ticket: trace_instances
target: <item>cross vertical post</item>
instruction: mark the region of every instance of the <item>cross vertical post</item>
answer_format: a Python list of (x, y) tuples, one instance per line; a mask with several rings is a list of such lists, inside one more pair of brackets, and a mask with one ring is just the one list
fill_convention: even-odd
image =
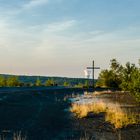
[(92, 65), (94, 66), (90, 67), (87, 67), (87, 69), (91, 69), (92, 71), (92, 76), (93, 84), (92, 82), (93, 86), (92, 84), (93, 89), (95, 89), (95, 85), (94, 80), (95, 80), (94, 75), (94, 70), (96, 69), (100, 69), (100, 67), (95, 67), (94, 65), (94, 61), (93, 59), (93, 64)]
[(93, 62), (93, 90), (95, 88), (94, 79), (94, 59)]

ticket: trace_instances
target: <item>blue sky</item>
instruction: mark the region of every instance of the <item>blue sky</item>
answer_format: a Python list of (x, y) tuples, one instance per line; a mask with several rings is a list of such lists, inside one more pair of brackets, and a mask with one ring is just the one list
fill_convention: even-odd
[[(134, 63), (137, 63), (140, 56), (140, 1), (138, 0), (0, 0), (0, 73), (35, 75), (63, 76), (74, 77), (84, 77), (84, 73), (83, 71), (87, 66), (91, 65), (93, 58), (95, 63), (103, 69), (107, 68), (111, 58), (116, 58), (120, 62), (124, 64), (125, 62), (130, 61)], [(95, 73), (97, 77), (99, 71)]]

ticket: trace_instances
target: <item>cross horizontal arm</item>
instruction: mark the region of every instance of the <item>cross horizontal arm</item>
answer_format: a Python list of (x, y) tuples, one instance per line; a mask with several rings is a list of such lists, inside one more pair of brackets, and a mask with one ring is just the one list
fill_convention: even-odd
[(87, 69), (100, 69), (100, 67), (87, 67)]
[(100, 67), (94, 67), (94, 69), (100, 69)]

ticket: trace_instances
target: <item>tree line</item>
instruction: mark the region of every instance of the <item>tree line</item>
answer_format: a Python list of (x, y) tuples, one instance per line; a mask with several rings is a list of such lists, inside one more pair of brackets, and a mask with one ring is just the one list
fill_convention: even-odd
[(22, 84), (19, 85), (26, 86), (30, 86), (35, 85), (35, 84), (38, 78), (41, 83), (41, 85), (45, 85), (46, 81), (50, 82), (51, 81), (55, 82), (56, 84), (60, 86), (64, 86), (64, 85), (68, 86), (68, 85), (73, 87), (78, 86), (84, 85), (86, 81), (92, 82), (91, 81), (93, 80), (82, 78), (76, 78), (60, 77), (56, 77), (40, 76), (32, 76), (20, 75), (16, 76), (18, 75), (12, 75), (0, 74), (0, 78), (1, 76), (4, 77), (6, 79), (8, 79), (10, 77), (17, 77), (18, 81)]
[(36, 83), (29, 82), (31, 83), (25, 83), (20, 81), (18, 77), (19, 76), (12, 76), (8, 77), (0, 76), (0, 87), (23, 87), (27, 86), (25, 87), (38, 86), (57, 86), (57, 85), (53, 79), (49, 79), (44, 82), (46, 83), (41, 83), (43, 82), (39, 79), (41, 78), (37, 78), (35, 82)]
[(138, 65), (128, 62), (124, 65), (120, 64), (116, 59), (112, 59), (110, 64), (110, 68), (108, 69), (102, 70), (100, 74), (98, 79), (97, 86), (100, 87), (115, 88), (120, 89), (124, 91), (130, 91), (140, 102), (140, 61), (139, 59)]
[(56, 81), (52, 78), (48, 78), (48, 79), (44, 81), (45, 80), (41, 80), (40, 76), (39, 78), (38, 76), (34, 82), (22, 82), (21, 79), (20, 81), (18, 76), (8, 76), (6, 77), (1, 75), (0, 78), (0, 87), (31, 87), (35, 86), (39, 87), (44, 86), (57, 86), (59, 85), (59, 86), (70, 87), (74, 87), (79, 88), (88, 87), (88, 82), (89, 84), (88, 80), (85, 80), (85, 81), (81, 83), (82, 82), (77, 82), (77, 84), (74, 80), (75, 84), (71, 84), (71, 80), (72, 81), (71, 79), (69, 83), (68, 80), (66, 80), (60, 85), (57, 82), (58, 81)]

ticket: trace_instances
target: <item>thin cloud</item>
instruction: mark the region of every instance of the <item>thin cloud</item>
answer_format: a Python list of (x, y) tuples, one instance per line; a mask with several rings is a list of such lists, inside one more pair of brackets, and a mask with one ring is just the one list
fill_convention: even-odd
[(29, 9), (39, 6), (46, 4), (50, 1), (48, 0), (30, 0), (29, 2), (23, 5), (24, 10), (25, 9)]
[(47, 28), (47, 31), (51, 32), (55, 32), (62, 31), (66, 30), (72, 27), (76, 24), (76, 20), (67, 20), (69, 21), (58, 22), (49, 24)]

